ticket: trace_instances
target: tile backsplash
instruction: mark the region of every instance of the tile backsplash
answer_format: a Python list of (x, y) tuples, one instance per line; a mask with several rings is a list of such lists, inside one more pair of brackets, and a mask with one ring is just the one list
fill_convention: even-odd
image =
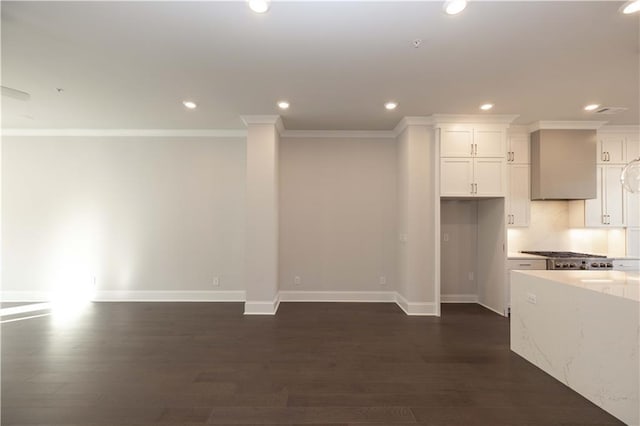
[(530, 226), (526, 228), (509, 228), (508, 233), (508, 251), (512, 253), (527, 250), (577, 251), (597, 254), (620, 255), (625, 255), (625, 236), (624, 229), (569, 228), (569, 209), (567, 201), (532, 201)]

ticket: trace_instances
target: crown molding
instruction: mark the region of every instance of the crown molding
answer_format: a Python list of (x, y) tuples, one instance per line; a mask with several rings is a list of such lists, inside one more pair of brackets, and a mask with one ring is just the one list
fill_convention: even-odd
[(604, 125), (598, 129), (599, 132), (604, 133), (640, 133), (640, 125)]
[(2, 136), (15, 136), (30, 137), (39, 136), (54, 137), (58, 136), (71, 137), (228, 137), (232, 138), (237, 137), (246, 137), (248, 131), (244, 130), (210, 129), (2, 129)]
[(516, 114), (433, 114), (431, 117), (436, 126), (443, 124), (496, 124), (509, 125), (520, 116)]
[(408, 126), (434, 126), (433, 116), (407, 116), (402, 118), (392, 131), (395, 137), (399, 136)]
[(512, 125), (507, 129), (507, 133), (510, 135), (527, 135), (530, 133), (529, 128), (529, 126), (525, 125)]
[(263, 124), (274, 125), (281, 136), (285, 130), (284, 125), (280, 116), (278, 115), (243, 115), (240, 117), (244, 123), (247, 127), (251, 125), (261, 125)]
[(280, 137), (287, 138), (347, 138), (392, 139), (396, 137), (395, 131), (387, 131), (383, 130), (375, 131), (342, 130), (341, 130), (284, 130)]
[(597, 130), (607, 123), (607, 121), (538, 121), (529, 125), (529, 132), (534, 132), (538, 130)]

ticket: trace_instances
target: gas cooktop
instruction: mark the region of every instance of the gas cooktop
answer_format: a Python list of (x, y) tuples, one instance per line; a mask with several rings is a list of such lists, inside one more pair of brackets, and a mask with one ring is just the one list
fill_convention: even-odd
[(606, 258), (606, 256), (600, 255), (591, 254), (574, 252), (560, 251), (522, 251), (522, 253), (537, 255), (546, 257), (561, 258)]
[(537, 255), (547, 257), (546, 261), (548, 270), (563, 269), (578, 269), (582, 270), (599, 269), (613, 269), (613, 259), (610, 259), (605, 256), (592, 254), (572, 252), (552, 251), (522, 251), (522, 253)]

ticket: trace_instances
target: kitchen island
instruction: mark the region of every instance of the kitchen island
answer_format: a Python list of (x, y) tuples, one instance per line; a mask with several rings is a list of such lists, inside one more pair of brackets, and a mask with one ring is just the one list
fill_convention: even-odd
[(511, 347), (513, 351), (621, 420), (630, 425), (640, 425), (640, 358), (640, 273), (615, 271), (532, 271), (511, 271)]

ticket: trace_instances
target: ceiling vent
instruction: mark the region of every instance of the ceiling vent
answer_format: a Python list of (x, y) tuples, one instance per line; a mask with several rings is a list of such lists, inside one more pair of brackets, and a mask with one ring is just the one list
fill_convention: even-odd
[(594, 111), (595, 114), (609, 115), (613, 115), (627, 110), (629, 108), (621, 107), (611, 107), (603, 106)]

